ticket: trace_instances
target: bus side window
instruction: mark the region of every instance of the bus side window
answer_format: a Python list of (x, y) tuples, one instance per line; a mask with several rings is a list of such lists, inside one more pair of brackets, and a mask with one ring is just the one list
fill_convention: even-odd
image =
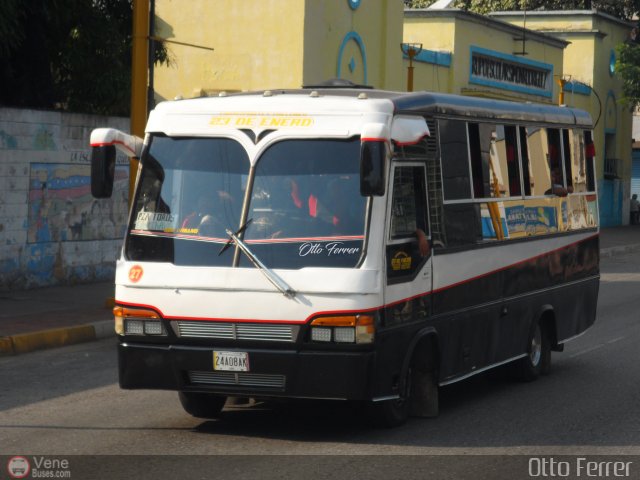
[[(547, 140), (547, 132), (544, 128), (538, 127), (527, 127), (528, 145), (528, 150), (529, 158), (534, 160), (530, 162), (531, 174), (530, 182), (531, 190), (531, 195), (536, 196), (544, 195), (546, 191), (551, 190), (551, 184), (549, 164), (551, 154), (549, 150), (549, 143)], [(543, 161), (535, 161), (535, 159), (540, 159)]]
[(555, 191), (554, 188), (560, 186), (560, 187), (564, 186), (564, 181), (562, 155), (562, 151), (560, 134), (560, 130), (551, 128), (547, 129), (548, 145), (548, 151), (547, 160), (550, 176), (550, 187), (545, 192), (545, 194), (551, 194)]
[(571, 162), (572, 164), (571, 169), (573, 177), (572, 184), (575, 192), (583, 192), (587, 191), (587, 169), (585, 157), (585, 149), (584, 138), (580, 130), (571, 130), (570, 134), (572, 149)]
[(563, 159), (564, 161), (564, 177), (566, 182), (566, 186), (570, 194), (574, 191), (573, 186), (572, 159), (572, 152), (570, 138), (568, 129), (563, 129), (562, 132)]
[(493, 166), (499, 179), (501, 195), (508, 197), (521, 196), (520, 169), (517, 152), (516, 126), (497, 126), (496, 133), (496, 139), (494, 149), (497, 154), (497, 161), (492, 161)]
[(595, 191), (595, 167), (594, 163), (595, 151), (595, 147), (593, 142), (592, 135), (591, 131), (585, 130), (584, 133), (584, 151), (586, 168), (587, 182), (587, 187), (588, 191), (593, 192)]
[(469, 149), (469, 153), (471, 165), (473, 192), (475, 198), (490, 198), (497, 195), (492, 185), (495, 173), (491, 173), (491, 166), (490, 168), (492, 146), (495, 141), (496, 133), (494, 125), (486, 124), (468, 123)]
[(438, 127), (440, 146), (442, 178), (442, 184), (444, 200), (450, 200), (471, 199), (471, 187), (469, 165), (467, 161), (459, 161), (468, 157), (466, 123), (462, 121), (452, 120), (438, 120)]
[(527, 131), (525, 127), (519, 127), (519, 137), (520, 155), (522, 168), (522, 172), (524, 191), (524, 196), (531, 196), (531, 189), (532, 185), (531, 181), (530, 166), (529, 155), (528, 150)]

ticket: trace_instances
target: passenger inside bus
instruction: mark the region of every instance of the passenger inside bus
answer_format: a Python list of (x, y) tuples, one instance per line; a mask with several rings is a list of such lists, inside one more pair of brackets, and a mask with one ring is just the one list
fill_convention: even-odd
[(225, 228), (234, 227), (237, 223), (237, 219), (228, 213), (235, 210), (235, 202), (233, 196), (228, 192), (223, 190), (219, 190), (213, 193), (209, 192), (200, 194), (196, 203), (195, 210), (188, 214), (183, 221), (181, 225), (181, 233), (193, 233), (202, 236), (225, 236)]
[(564, 187), (564, 181), (562, 172), (559, 167), (556, 167), (551, 169), (551, 188), (545, 191), (545, 195), (554, 195), (562, 197), (566, 197), (569, 193), (573, 193), (573, 187), (569, 185), (568, 187)]
[(211, 193), (207, 194), (202, 193), (198, 197), (194, 210), (185, 217), (181, 225), (182, 230), (190, 230), (198, 229), (203, 219), (214, 210), (214, 202)]
[(363, 205), (355, 206), (351, 200), (353, 195), (351, 190), (356, 188), (355, 184), (349, 176), (336, 178), (332, 177), (317, 176), (314, 180), (313, 186), (307, 189), (302, 187), (296, 180), (288, 179), (287, 184), (290, 189), (290, 196), (294, 206), (309, 220), (314, 221), (311, 230), (320, 235), (348, 235), (362, 233), (363, 229), (364, 214)]

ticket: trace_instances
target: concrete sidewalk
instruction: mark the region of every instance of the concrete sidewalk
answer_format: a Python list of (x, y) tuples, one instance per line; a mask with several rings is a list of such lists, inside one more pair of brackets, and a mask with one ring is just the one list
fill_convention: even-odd
[(56, 347), (103, 338), (114, 334), (112, 310), (114, 291), (114, 282), (104, 282), (70, 286), (58, 286), (19, 291), (0, 292), (0, 355), (27, 353), (39, 349)]
[[(13, 292), (0, 292), (0, 356), (25, 353), (36, 350), (84, 342), (115, 335), (113, 326), (112, 305), (114, 293), (114, 286), (112, 282), (99, 283), (70, 286), (60, 286)], [(602, 229), (600, 238), (601, 256), (608, 257), (640, 251), (640, 226), (622, 226)]]

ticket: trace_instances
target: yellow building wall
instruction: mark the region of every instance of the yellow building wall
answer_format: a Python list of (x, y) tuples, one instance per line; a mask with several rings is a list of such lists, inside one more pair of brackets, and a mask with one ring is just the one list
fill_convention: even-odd
[(389, 89), (399, 89), (402, 66), (401, 44), (403, 8), (401, 3), (394, 0), (325, 0), (191, 0), (187, 3), (179, 0), (155, 0), (155, 35), (170, 41), (192, 44), (188, 46), (166, 42), (172, 61), (171, 66), (155, 66), (154, 71), (154, 88), (157, 101), (181, 96), (185, 98), (224, 91), (239, 91), (282, 88), (295, 88), (337, 77)]
[[(438, 52), (454, 52), (456, 46), (455, 29), (455, 20), (445, 18), (436, 20), (428, 18), (405, 18), (404, 25), (403, 42), (410, 43), (421, 43), (427, 49)], [(456, 69), (431, 63), (414, 62), (414, 90), (424, 90), (449, 93), (458, 92), (454, 84), (456, 80)], [(408, 60), (404, 60), (403, 85), (402, 89), (406, 91), (407, 68), (409, 64)]]
[(304, 2), (297, 0), (218, 0), (214, 2), (207, 0), (156, 0), (156, 35), (162, 38), (209, 48), (214, 51), (171, 43), (166, 43), (172, 62), (169, 67), (156, 66), (154, 70), (154, 86), (157, 100), (174, 98), (179, 95), (186, 98), (200, 95), (200, 91), (239, 90), (299, 86), (302, 75), (303, 37)]
[[(552, 103), (556, 101), (558, 89), (554, 84), (551, 97), (527, 94), (488, 86), (479, 86), (470, 83), (471, 46), (477, 47), (512, 56), (516, 59), (532, 60), (553, 65), (553, 75), (561, 75), (563, 64), (563, 48), (531, 39), (526, 42), (526, 56), (519, 56), (514, 53), (522, 51), (522, 41), (517, 41), (514, 32), (492, 27), (492, 21), (477, 22), (478, 17), (451, 10), (445, 13), (418, 17), (405, 16), (403, 41), (410, 43), (421, 43), (425, 49), (452, 53), (451, 63), (449, 67), (415, 61), (414, 90), (429, 90), (450, 93), (482, 96), (519, 101), (533, 101), (543, 103)], [(405, 70), (409, 63), (405, 58)]]
[(401, 50), (403, 9), (401, 3), (394, 0), (363, 0), (356, 9), (350, 8), (347, 0), (331, 1), (310, 0), (306, 2), (304, 49), (304, 83), (315, 83), (338, 76), (358, 84), (366, 84), (381, 88), (393, 90), (400, 88), (400, 74), (402, 70), (402, 55)]

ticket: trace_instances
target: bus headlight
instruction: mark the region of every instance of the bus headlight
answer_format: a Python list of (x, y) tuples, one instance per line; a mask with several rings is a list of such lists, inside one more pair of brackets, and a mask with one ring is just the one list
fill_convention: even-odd
[(115, 322), (115, 330), (118, 335), (137, 335), (166, 336), (167, 333), (157, 312), (147, 309), (139, 309), (126, 307), (116, 306), (113, 311)]
[(352, 327), (336, 327), (333, 332), (334, 334), (334, 341), (338, 343), (355, 343), (356, 336), (355, 333), (355, 329)]
[(330, 342), (332, 337), (332, 329), (323, 327), (316, 327), (311, 329), (311, 340), (317, 342)]
[(355, 343), (360, 344), (373, 343), (375, 336), (375, 318), (371, 315), (348, 315), (346, 316), (333, 316), (321, 317), (314, 319), (311, 323), (311, 341), (327, 343), (332, 341), (336, 343)]

